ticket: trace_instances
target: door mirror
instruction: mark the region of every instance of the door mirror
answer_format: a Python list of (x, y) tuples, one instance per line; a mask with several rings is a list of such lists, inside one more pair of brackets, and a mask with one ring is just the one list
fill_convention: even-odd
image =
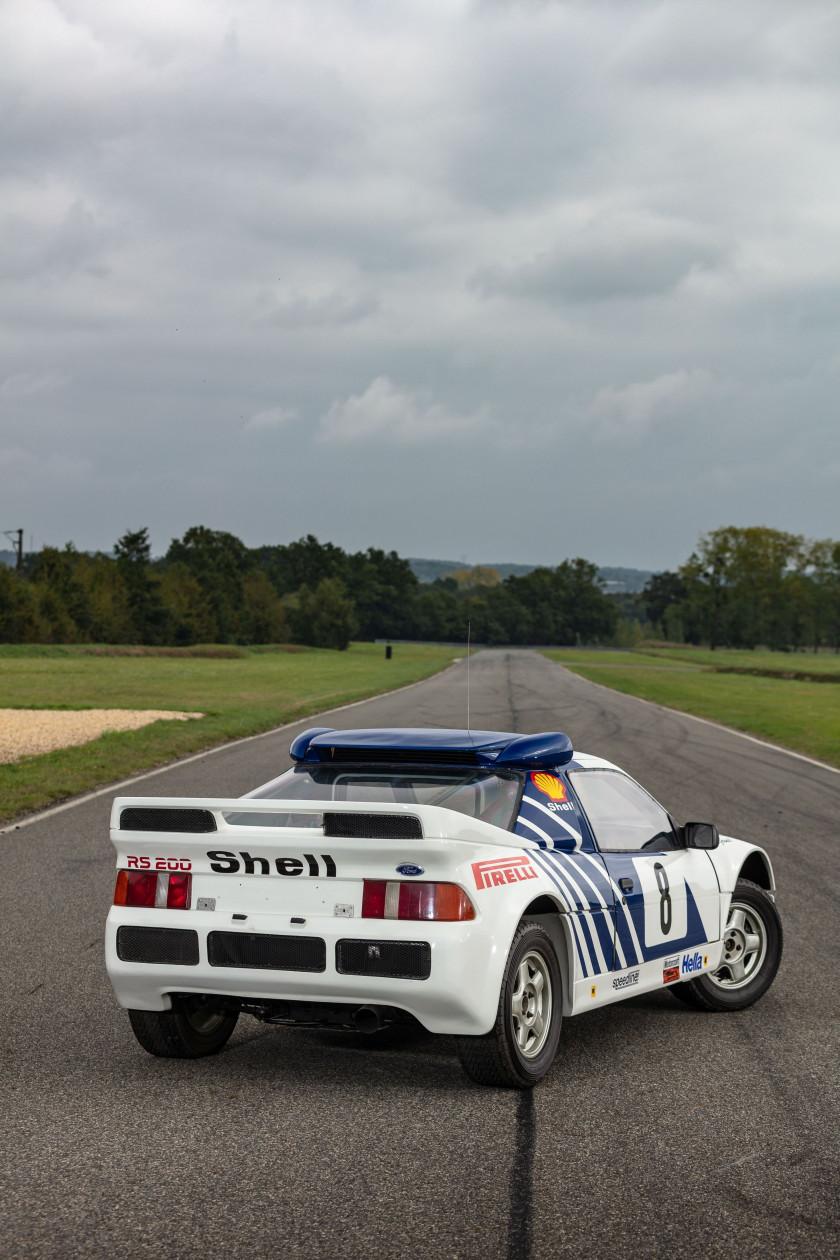
[(710, 850), (719, 847), (719, 833), (717, 827), (711, 823), (697, 822), (687, 822), (683, 828), (683, 842), (685, 847)]

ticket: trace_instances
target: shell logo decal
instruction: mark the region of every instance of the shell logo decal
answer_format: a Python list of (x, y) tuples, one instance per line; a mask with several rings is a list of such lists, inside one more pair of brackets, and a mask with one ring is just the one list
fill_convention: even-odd
[(565, 786), (556, 776), (542, 772), (531, 773), (531, 780), (540, 792), (548, 796), (552, 801), (563, 802), (567, 799)]

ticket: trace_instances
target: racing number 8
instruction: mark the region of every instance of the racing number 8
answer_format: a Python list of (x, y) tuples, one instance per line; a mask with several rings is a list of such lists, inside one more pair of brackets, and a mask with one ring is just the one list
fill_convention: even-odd
[(672, 925), (672, 905), (667, 874), (662, 864), (657, 862), (654, 866), (654, 871), (658, 888), (661, 894), (660, 907), (660, 927), (663, 935), (668, 935)]

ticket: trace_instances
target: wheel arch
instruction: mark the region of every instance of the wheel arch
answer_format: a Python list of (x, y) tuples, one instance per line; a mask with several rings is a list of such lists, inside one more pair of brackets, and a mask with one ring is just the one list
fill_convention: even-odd
[(538, 923), (548, 932), (556, 951), (562, 979), (563, 993), (562, 1009), (564, 1015), (571, 1015), (574, 989), (574, 976), (573, 971), (574, 947), (571, 935), (571, 930), (565, 910), (551, 895), (544, 894), (534, 900), (523, 910), (521, 918)]
[(766, 854), (761, 849), (754, 849), (747, 856), (741, 866), (738, 878), (748, 879), (770, 893), (775, 890), (775, 884), (771, 864)]

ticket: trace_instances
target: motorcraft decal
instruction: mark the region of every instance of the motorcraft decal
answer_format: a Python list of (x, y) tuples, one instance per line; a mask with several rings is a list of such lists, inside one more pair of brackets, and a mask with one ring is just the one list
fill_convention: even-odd
[(472, 863), (472, 869), (477, 890), (514, 883), (522, 880), (530, 880), (538, 877), (527, 856), (523, 855)]
[[(268, 875), (272, 874), (270, 858), (241, 851), (237, 853), (229, 851), (208, 851), (207, 856), (210, 860), (210, 869), (216, 873), (225, 874)], [(315, 878), (323, 876), (334, 878), (337, 874), (336, 862), (330, 854), (320, 854), (320, 861), (314, 854), (303, 854), (302, 857), (279, 857), (274, 859), (274, 867), (277, 874), (284, 877), (297, 877), (302, 875)]]

